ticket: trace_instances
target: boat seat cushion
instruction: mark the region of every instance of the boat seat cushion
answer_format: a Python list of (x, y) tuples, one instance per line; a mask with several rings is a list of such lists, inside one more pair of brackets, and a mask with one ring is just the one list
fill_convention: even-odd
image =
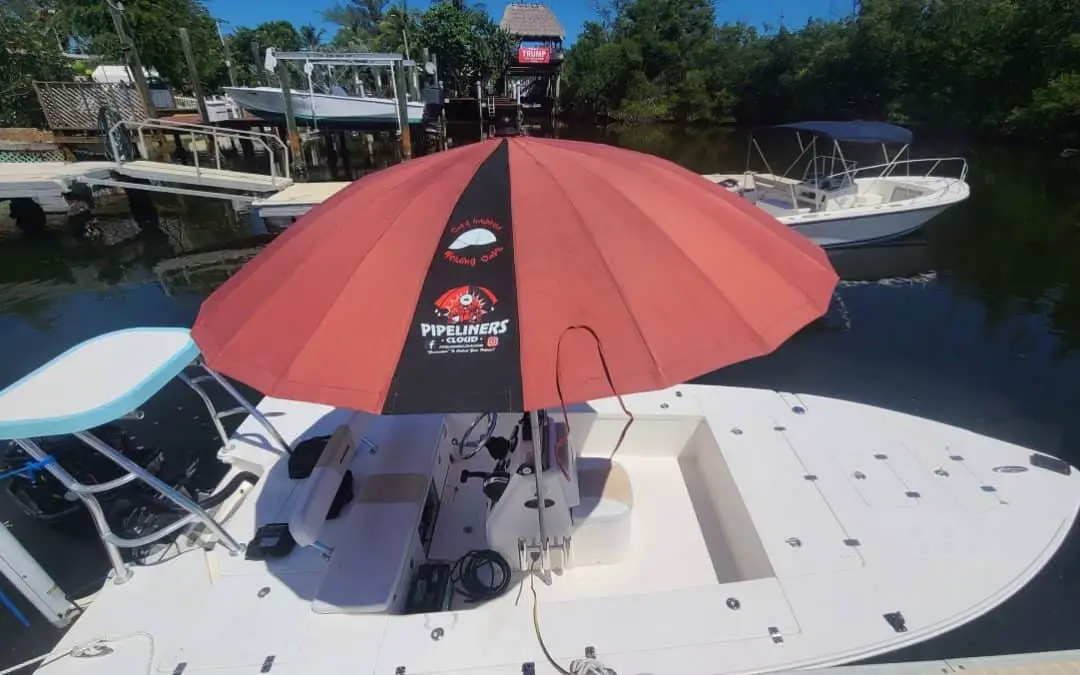
[(631, 544), (631, 517), (633, 506), (633, 494), (629, 475), (623, 466), (607, 458), (579, 458), (577, 465), (580, 503), (571, 510), (573, 562), (575, 566), (593, 564), (612, 564), (624, 560), (629, 553)]

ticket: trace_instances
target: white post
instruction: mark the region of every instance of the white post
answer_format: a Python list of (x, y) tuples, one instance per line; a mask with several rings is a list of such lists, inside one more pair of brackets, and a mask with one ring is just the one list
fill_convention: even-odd
[(0, 571), (29, 602), (54, 626), (65, 627), (70, 623), (73, 611), (78, 608), (67, 599), (64, 593), (54, 581), (3, 524), (0, 524)]
[(538, 412), (534, 410), (529, 413), (532, 430), (532, 439), (534, 474), (537, 496), (537, 512), (538, 518), (541, 571), (547, 573), (550, 569), (549, 546), (546, 529), (545, 515), (546, 507), (545, 501), (546, 497), (545, 482), (543, 474), (543, 441), (544, 431), (541, 427)]

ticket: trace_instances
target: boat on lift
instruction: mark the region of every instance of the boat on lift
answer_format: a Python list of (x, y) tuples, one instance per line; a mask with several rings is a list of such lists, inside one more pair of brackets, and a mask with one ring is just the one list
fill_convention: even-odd
[[(264, 69), (274, 72), (279, 61), (293, 61), (302, 63), (307, 77), (307, 91), (290, 90), (290, 102), (296, 120), (316, 125), (320, 123), (401, 125), (402, 119), (398, 106), (395, 67), (406, 68), (418, 65), (401, 54), (389, 53), (342, 53), (309, 51), (301, 52), (280, 52), (268, 47), (264, 59)], [(367, 96), (361, 81), (356, 76), (355, 81), (360, 90), (358, 95), (352, 95), (339, 85), (331, 85), (317, 92), (312, 74), (318, 65), (329, 69), (354, 68), (387, 69), (393, 97)], [(258, 117), (281, 122), (286, 116), (285, 96), (281, 88), (260, 86), (252, 87), (233, 87), (224, 87), (226, 95), (240, 106)], [(407, 124), (416, 124), (422, 122), (425, 104), (417, 101), (406, 101)], [(434, 64), (425, 64), (425, 73), (434, 74)]]
[[(365, 96), (350, 96), (339, 86), (329, 93), (291, 91), (290, 96), (295, 117), (299, 121), (307, 123), (374, 124), (397, 125), (399, 116), (398, 105), (394, 99)], [(285, 101), (283, 92), (278, 87), (255, 87), (223, 87), (229, 98), (242, 108), (261, 118), (273, 121), (285, 120)], [(407, 103), (409, 125), (421, 123), (425, 107), (423, 103), (411, 101)]]
[[(0, 528), (0, 569), (58, 626), (78, 617), (47, 658), (47, 675), (137, 675), (142, 673), (307, 675), (313, 673), (586, 673), (743, 674), (831, 665), (868, 658), (942, 634), (990, 611), (1028, 583), (1060, 548), (1080, 508), (1080, 474), (1062, 460), (951, 426), (871, 406), (811, 395), (741, 388), (686, 385), (525, 416), (515, 413), (379, 416), (305, 402), (266, 397), (255, 407), (204, 362), (187, 329), (140, 328), (105, 334), (75, 347), (0, 393), (0, 438), (12, 440), (90, 509), (114, 569), (89, 607), (75, 612), (4, 528)], [(128, 414), (178, 376), (204, 401), (223, 443), (218, 456), (229, 468), (214, 495), (196, 502), (87, 431)], [(156, 531), (125, 540), (110, 531), (96, 504), (103, 490), (140, 480), (184, 516)], [(69, 433), (125, 471), (101, 486), (79, 484), (32, 439)], [(164, 536), (176, 542), (142, 566), (124, 561), (120, 548), (140, 548)], [(238, 407), (218, 412), (206, 390), (220, 386)], [(230, 437), (220, 420), (233, 413), (247, 416)], [(540, 472), (546, 518), (537, 519), (536, 472)], [(536, 539), (560, 543), (537, 553), (522, 543)], [(554, 573), (538, 573), (539, 556)]]
[[(883, 242), (910, 234), (953, 205), (968, 199), (967, 160), (961, 157), (911, 158), (909, 150), (914, 134), (907, 128), (881, 122), (859, 121), (806, 121), (768, 127), (795, 131), (799, 154), (780, 174), (774, 171), (759, 142), (760, 130), (751, 135), (747, 169), (741, 174), (708, 174), (704, 177), (737, 193), (826, 249)], [(862, 147), (879, 145), (885, 162), (862, 165), (850, 158), (852, 147)], [(818, 152), (822, 144), (831, 148), (824, 155)]]

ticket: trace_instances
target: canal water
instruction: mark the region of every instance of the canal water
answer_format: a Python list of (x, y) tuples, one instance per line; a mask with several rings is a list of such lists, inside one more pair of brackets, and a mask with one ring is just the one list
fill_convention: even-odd
[[(971, 199), (943, 214), (920, 234), (892, 245), (838, 252), (830, 255), (843, 280), (828, 314), (767, 357), (739, 364), (701, 378), (707, 383), (771, 388), (824, 395), (876, 405), (941, 421), (1047, 452), (1080, 466), (1080, 190), (1080, 161), (1060, 158), (1054, 150), (974, 146), (934, 141), (916, 148), (923, 154), (962, 153), (970, 160)], [(139, 325), (190, 326), (203, 299), (272, 235), (247, 213), (237, 213), (228, 202), (176, 197), (154, 197), (159, 230), (142, 232), (120, 205), (89, 223), (110, 236), (81, 241), (62, 227), (50, 236), (31, 239), (11, 232), (0, 241), (0, 384), (4, 386), (75, 343), (105, 331)], [(986, 616), (940, 638), (879, 658), (888, 661), (1080, 648), (1080, 535), (1074, 533), (1048, 567), (1025, 589)], [(642, 127), (619, 130), (559, 130), (559, 136), (600, 140), (664, 156), (702, 173), (741, 171), (746, 161), (746, 137), (727, 130)], [(89, 593), (108, 570), (99, 543), (79, 527), (53, 531), (21, 514), (5, 493), (0, 495), (0, 517), (72, 596)], [(187, 391), (171, 388), (146, 407), (146, 419), (126, 425), (141, 441), (162, 448), (174, 462), (203, 457), (202, 481), (210, 486), (217, 477), (211, 460), (216, 447), (209, 423)], [(33, 625), (26, 629), (0, 608), (0, 669), (50, 648), (60, 634), (16, 598)], [(947, 570), (939, 583), (950, 584)]]

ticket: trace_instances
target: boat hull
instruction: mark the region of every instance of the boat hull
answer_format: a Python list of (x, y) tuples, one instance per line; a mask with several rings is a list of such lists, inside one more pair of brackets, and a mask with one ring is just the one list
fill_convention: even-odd
[[(295, 118), (300, 121), (346, 124), (377, 124), (396, 125), (398, 121), (397, 102), (391, 99), (338, 96), (293, 91), (290, 95)], [(285, 102), (281, 90), (268, 87), (226, 87), (225, 91), (236, 103), (253, 114), (272, 121), (280, 121), (285, 119)], [(422, 103), (408, 102), (409, 124), (422, 122), (424, 107)]]
[(705, 179), (723, 186), (729, 191), (753, 202), (760, 208), (820, 246), (827, 249), (876, 244), (903, 237), (916, 231), (948, 208), (967, 199), (971, 191), (964, 179), (941, 177), (894, 177), (858, 179), (860, 186), (873, 182), (885, 183), (898, 189), (909, 188), (923, 193), (910, 198), (878, 203), (837, 206), (815, 211), (804, 208), (796, 211), (766, 200), (759, 201), (753, 174), (704, 174)]
[(840, 218), (807, 222), (798, 222), (798, 216), (778, 219), (820, 246), (827, 249), (876, 244), (903, 237), (920, 229), (928, 222), (943, 212), (948, 206), (929, 207), (882, 214), (871, 214), (846, 218)]

